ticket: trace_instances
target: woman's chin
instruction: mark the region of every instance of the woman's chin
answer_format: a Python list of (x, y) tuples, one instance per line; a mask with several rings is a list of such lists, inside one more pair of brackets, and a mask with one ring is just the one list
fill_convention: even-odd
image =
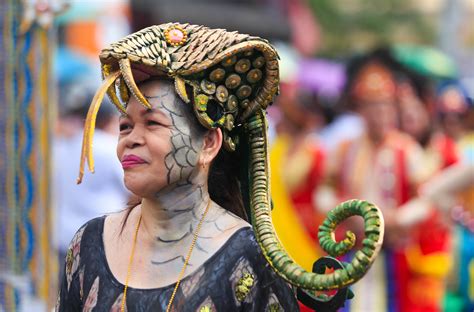
[(145, 196), (147, 192), (147, 188), (149, 188), (149, 184), (133, 179), (127, 179), (127, 177), (125, 177), (124, 182), (126, 188), (131, 192), (137, 196), (141, 197), (141, 198), (145, 197)]
[(125, 187), (131, 192), (137, 196), (141, 197), (142, 198), (148, 198), (153, 197), (155, 193), (156, 195), (157, 190), (158, 190), (162, 188), (158, 185), (154, 183), (150, 183), (150, 181), (146, 181), (142, 179), (136, 179), (131, 177), (127, 177), (127, 175), (125, 175), (124, 180)]

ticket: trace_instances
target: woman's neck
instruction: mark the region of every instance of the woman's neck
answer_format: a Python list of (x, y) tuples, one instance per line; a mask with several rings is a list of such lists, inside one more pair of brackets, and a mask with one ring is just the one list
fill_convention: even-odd
[(206, 184), (187, 184), (180, 186), (171, 186), (164, 189), (159, 192), (152, 198), (143, 198), (141, 206), (142, 226), (147, 237), (146, 241), (153, 245), (165, 245), (183, 240), (192, 235), (200, 219), (202, 214), (210, 200)]

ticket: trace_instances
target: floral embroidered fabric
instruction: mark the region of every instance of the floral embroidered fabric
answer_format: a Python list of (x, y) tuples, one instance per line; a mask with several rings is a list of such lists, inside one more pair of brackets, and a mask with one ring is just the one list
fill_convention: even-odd
[[(276, 275), (262, 255), (251, 228), (243, 228), (234, 233), (225, 244), (196, 271), (182, 280), (172, 307), (172, 311), (186, 311), (300, 311), (294, 293), (287, 283)], [(87, 222), (76, 234), (71, 243), (66, 259), (65, 275), (62, 280), (56, 311), (120, 311), (124, 286), (115, 279), (107, 265), (102, 237), (105, 216)], [(127, 311), (165, 311), (175, 284), (153, 289), (138, 289), (129, 287), (127, 291)]]

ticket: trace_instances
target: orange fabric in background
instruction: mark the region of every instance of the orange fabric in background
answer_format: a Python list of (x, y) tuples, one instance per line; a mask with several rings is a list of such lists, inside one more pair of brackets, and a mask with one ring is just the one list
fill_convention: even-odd
[(66, 42), (67, 46), (73, 50), (82, 52), (94, 58), (99, 54), (101, 47), (98, 46), (98, 42), (97, 37), (98, 28), (97, 21), (79, 21), (70, 24), (65, 28), (66, 36)]

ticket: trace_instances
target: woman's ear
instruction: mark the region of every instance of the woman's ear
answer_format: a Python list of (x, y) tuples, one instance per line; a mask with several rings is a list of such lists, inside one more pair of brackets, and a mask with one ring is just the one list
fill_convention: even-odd
[(223, 135), (220, 128), (210, 130), (206, 133), (204, 137), (202, 150), (200, 156), (200, 165), (204, 167), (210, 164), (215, 157), (218, 153), (222, 145), (222, 141)]

